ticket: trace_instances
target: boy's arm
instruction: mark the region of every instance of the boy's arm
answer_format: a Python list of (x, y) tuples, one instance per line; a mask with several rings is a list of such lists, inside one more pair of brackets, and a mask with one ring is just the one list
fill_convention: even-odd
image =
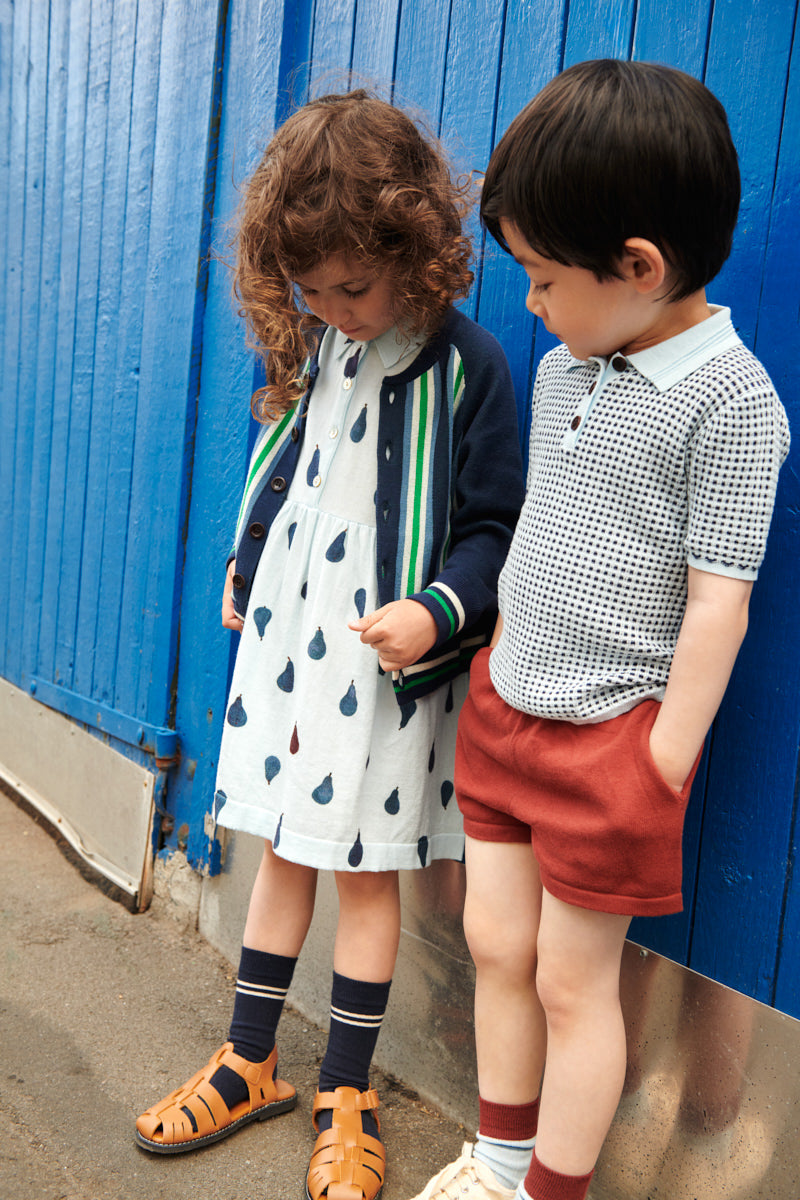
[(677, 790), (681, 789), (690, 772), (722, 699), (739, 649), (747, 628), (749, 599), (753, 581), (727, 577), (689, 567), (687, 603), (663, 701), (650, 735), (650, 748), (654, 761), (667, 782)]

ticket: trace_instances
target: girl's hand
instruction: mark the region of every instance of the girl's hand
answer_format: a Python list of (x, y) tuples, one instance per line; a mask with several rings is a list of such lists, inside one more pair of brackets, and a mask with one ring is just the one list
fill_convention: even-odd
[(232, 598), (233, 584), (233, 576), (235, 572), (235, 560), (231, 560), (227, 572), (222, 601), (221, 617), (223, 627), (234, 630), (241, 633), (244, 624), (241, 618), (235, 612)]
[(392, 602), (357, 620), (349, 623), (349, 628), (360, 633), (362, 642), (377, 649), (379, 665), (386, 672), (398, 671), (414, 663), (433, 646), (437, 635), (437, 628), (433, 617), (423, 605), (413, 599), (406, 599)]

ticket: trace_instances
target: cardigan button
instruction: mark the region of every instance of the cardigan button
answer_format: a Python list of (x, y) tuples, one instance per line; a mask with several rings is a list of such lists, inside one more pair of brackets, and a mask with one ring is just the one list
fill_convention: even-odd
[(264, 538), (266, 531), (264, 525), (259, 522), (254, 522), (249, 529), (250, 536), (257, 540)]
[(233, 574), (232, 582), (235, 589), (241, 589), (246, 586), (246, 582), (245, 577), (238, 573)]
[(273, 491), (277, 493), (284, 491), (287, 485), (285, 479), (280, 476), (274, 476), (270, 482), (270, 486)]

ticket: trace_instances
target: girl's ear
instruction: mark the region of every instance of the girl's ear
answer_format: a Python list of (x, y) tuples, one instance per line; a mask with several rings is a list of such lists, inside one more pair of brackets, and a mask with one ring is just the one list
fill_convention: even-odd
[(640, 294), (647, 294), (657, 290), (663, 285), (667, 276), (667, 265), (663, 255), (656, 245), (648, 240), (640, 238), (628, 238), (624, 244), (624, 252), (621, 264), (623, 277), (630, 280)]

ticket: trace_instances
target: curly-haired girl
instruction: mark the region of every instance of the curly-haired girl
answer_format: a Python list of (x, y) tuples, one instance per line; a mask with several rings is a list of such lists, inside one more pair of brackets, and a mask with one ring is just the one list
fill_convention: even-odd
[(275, 1033), (286, 992), (312, 917), (318, 868), (334, 870), (340, 905), (335, 947), (330, 1032), (313, 1111), (318, 1134), (306, 1185), (310, 1199), (373, 1200), (381, 1190), (385, 1160), (368, 1072), (390, 988), (400, 934), (399, 869), (421, 868), (436, 858), (462, 859), (463, 835), (452, 784), (455, 729), (471, 657), (489, 639), (496, 615), (496, 581), (522, 501), (522, 477), (512, 388), (505, 358), (494, 339), (451, 305), (471, 285), (470, 244), (462, 231), (468, 190), (454, 182), (441, 151), (404, 112), (362, 91), (319, 98), (296, 112), (273, 137), (246, 190), (237, 239), (236, 287), (252, 343), (265, 360), (267, 383), (253, 398), (254, 413), (265, 424), (251, 457), (224, 594), (223, 625), (242, 632), (220, 754), (214, 816), (220, 824), (266, 838), (247, 917), (229, 1041), (197, 1076), (137, 1120), (137, 1141), (149, 1151), (176, 1153), (209, 1144), (244, 1124), (294, 1107), (295, 1090), (276, 1076)]

